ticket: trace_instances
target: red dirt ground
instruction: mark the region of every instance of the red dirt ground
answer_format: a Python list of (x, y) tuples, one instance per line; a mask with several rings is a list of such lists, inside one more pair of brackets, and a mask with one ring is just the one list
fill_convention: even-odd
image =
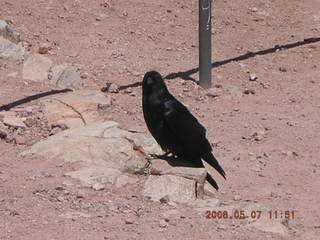
[[(251, 202), (269, 206), (274, 210), (295, 210), (295, 219), (288, 221), (290, 236), (283, 236), (250, 228), (243, 220), (207, 220), (204, 213), (200, 213), (184, 205), (167, 205), (143, 199), (141, 191), (145, 177), (141, 176), (140, 182), (135, 186), (99, 191), (83, 188), (76, 183), (63, 189), (59, 188), (63, 181), (71, 181), (62, 174), (76, 167), (62, 162), (51, 162), (45, 159), (17, 157), (19, 153), (29, 147), (0, 142), (0, 239), (199, 239), (315, 239), (320, 233), (320, 140), (320, 88), (319, 82), (320, 42), (297, 44), (288, 49), (284, 45), (300, 42), (307, 38), (320, 37), (320, 4), (318, 0), (265, 1), (259, 0), (228, 1), (216, 0), (214, 4), (214, 39), (213, 52), (214, 60), (221, 63), (213, 68), (214, 82), (220, 85), (208, 90), (202, 89), (194, 82), (178, 78), (167, 80), (168, 85), (173, 94), (186, 104), (207, 129), (208, 138), (216, 145), (214, 152), (227, 173), (227, 182), (217, 177), (221, 190), (215, 195), (225, 206)], [(197, 67), (198, 61), (197, 9), (198, 1), (148, 0), (88, 1), (80, 0), (64, 1), (18, 0), (12, 1), (0, 0), (0, 19), (10, 20), (13, 29), (20, 34), (25, 46), (35, 53), (41, 43), (49, 43), (53, 48), (47, 55), (57, 63), (69, 63), (78, 67), (88, 88), (100, 89), (108, 82), (116, 82), (120, 87), (141, 81), (145, 72), (154, 68), (164, 75), (177, 72), (184, 72)], [(28, 82), (21, 78), (21, 63), (0, 58), (0, 105), (50, 89), (50, 87)], [(148, 134), (143, 119), (141, 105), (141, 87), (130, 87), (131, 95), (127, 90), (113, 95), (113, 104), (110, 118), (119, 122), (126, 128), (138, 127)], [(253, 52), (257, 52), (269, 49), (266, 54), (250, 54), (238, 61), (220, 62)], [(74, 217), (66, 218), (64, 214), (73, 211), (87, 213), (87, 217)], [(164, 219), (163, 214), (170, 210), (178, 210), (177, 218)], [(248, 81), (251, 73), (259, 78), (255, 81)], [(256, 94), (244, 94), (245, 89), (253, 89)], [(7, 74), (20, 71), (16, 77), (8, 77)], [(218, 93), (217, 97), (206, 96), (208, 92)], [(282, 47), (277, 51), (271, 49), (277, 45)], [(257, 140), (252, 139), (253, 133), (258, 133)], [(197, 80), (199, 75), (195, 73), (191, 77)]]

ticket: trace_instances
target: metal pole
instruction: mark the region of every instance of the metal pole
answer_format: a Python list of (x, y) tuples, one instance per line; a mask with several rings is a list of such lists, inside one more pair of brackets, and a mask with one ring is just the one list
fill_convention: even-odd
[(212, 0), (199, 0), (199, 79), (199, 83), (202, 87), (207, 88), (211, 87), (212, 84), (211, 79), (211, 68), (212, 70), (211, 63), (211, 6)]

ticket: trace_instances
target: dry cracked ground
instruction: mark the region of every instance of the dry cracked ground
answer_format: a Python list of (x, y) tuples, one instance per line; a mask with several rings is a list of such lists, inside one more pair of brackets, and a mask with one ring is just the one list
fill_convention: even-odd
[[(319, 64), (320, 60), (320, 4), (318, 0), (265, 1), (259, 0), (229, 1), (215, 0), (213, 12), (213, 75), (214, 87), (206, 90), (197, 85), (198, 73), (197, 1), (86, 0), (53, 1), (29, 0), (0, 0), (0, 206), (0, 239), (222, 239), (299, 239), (316, 240), (320, 233), (320, 153), (319, 128), (320, 110)], [(214, 146), (214, 152), (227, 173), (227, 181), (222, 179), (211, 169), (221, 187), (218, 193), (205, 185), (205, 195), (201, 197), (197, 188), (204, 172), (187, 168), (171, 167), (162, 162), (150, 162), (148, 154), (160, 151), (147, 130), (142, 116), (140, 83), (145, 72), (153, 68), (169, 78), (167, 84), (172, 93), (185, 104), (206, 128), (208, 138)], [(248, 218), (238, 219), (244, 213)]]

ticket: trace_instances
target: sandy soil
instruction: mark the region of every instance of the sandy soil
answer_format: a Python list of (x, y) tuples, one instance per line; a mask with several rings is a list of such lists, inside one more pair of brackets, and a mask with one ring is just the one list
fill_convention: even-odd
[[(215, 146), (214, 152), (227, 173), (227, 182), (217, 177), (221, 190), (214, 195), (225, 205), (231, 205), (251, 202), (269, 206), (274, 210), (286, 210), (295, 211), (295, 218), (286, 222), (290, 236), (284, 236), (248, 227), (246, 221), (234, 219), (207, 220), (204, 212), (200, 213), (185, 205), (171, 205), (152, 202), (143, 198), (141, 192), (145, 177), (141, 176), (139, 185), (96, 191), (74, 184), (67, 187), (61, 187), (62, 182), (71, 181), (62, 174), (76, 166), (57, 161), (53, 162), (43, 159), (18, 157), (18, 153), (29, 147), (0, 141), (0, 239), (242, 239), (315, 239), (320, 233), (320, 170), (319, 151), (320, 87), (319, 83), (320, 39), (312, 43), (302, 40), (320, 37), (320, 4), (319, 0), (263, 1), (246, 0), (242, 1), (214, 1), (214, 66), (213, 71), (215, 87), (210, 90), (201, 89), (192, 79), (199, 80), (196, 69), (189, 76), (188, 71), (196, 68), (198, 63), (197, 38), (197, 1), (150, 0), (88, 1), (80, 0), (60, 1), (20, 0), (10, 1), (0, 0), (0, 19), (10, 20), (13, 29), (21, 34), (22, 42), (33, 52), (37, 52), (40, 43), (49, 43), (53, 48), (47, 55), (57, 63), (69, 63), (78, 67), (88, 88), (101, 88), (108, 82), (114, 82), (125, 89), (113, 95), (113, 105), (110, 118), (119, 122), (125, 127), (137, 127), (148, 133), (143, 120), (141, 105), (141, 87), (134, 84), (141, 81), (144, 73), (152, 69), (160, 71), (163, 75), (180, 76), (166, 81), (173, 94), (186, 104), (207, 129), (208, 137)], [(0, 59), (0, 105), (5, 104), (51, 88), (23, 80), (19, 72), (17, 76), (7, 75), (21, 70), (21, 63), (15, 61)], [(169, 211), (178, 211), (177, 218), (163, 216)], [(87, 213), (80, 216), (65, 215), (71, 212)], [(258, 77), (256, 81), (249, 81), (251, 73)], [(249, 88), (255, 94), (244, 94)]]

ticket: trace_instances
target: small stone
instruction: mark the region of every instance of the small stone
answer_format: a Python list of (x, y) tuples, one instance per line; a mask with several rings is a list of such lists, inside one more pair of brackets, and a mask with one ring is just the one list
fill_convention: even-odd
[(57, 197), (57, 199), (59, 202), (63, 202), (64, 200), (65, 199), (61, 196)]
[(52, 128), (49, 134), (49, 136), (55, 135), (63, 130), (60, 129), (62, 128), (54, 127), (56, 128)]
[(209, 97), (215, 98), (220, 96), (221, 95), (217, 92), (215, 91), (217, 90), (214, 90), (210, 89), (207, 93), (206, 95)]
[(45, 54), (49, 52), (50, 49), (51, 51), (51, 47), (48, 43), (44, 43), (40, 45), (38, 51), (40, 54)]
[(234, 198), (235, 201), (240, 201), (242, 199), (240, 195), (235, 195)]
[(129, 225), (134, 224), (134, 220), (132, 219), (126, 219), (125, 222), (125, 224), (131, 224)]
[(55, 187), (55, 190), (62, 191), (60, 190), (65, 190), (64, 186), (63, 185), (59, 185)]
[(161, 228), (165, 228), (169, 225), (168, 224), (165, 219), (161, 219), (159, 222), (159, 227)]
[(111, 85), (110, 83), (108, 87), (107, 85), (107, 91), (111, 93), (118, 93), (119, 91), (119, 86), (117, 84), (113, 83), (111, 83)]
[(16, 144), (21, 145), (26, 145), (28, 141), (25, 137), (21, 136), (17, 136), (16, 138), (15, 136), (15, 140)]
[(127, 88), (123, 91), (126, 93), (132, 93), (132, 88), (128, 87), (130, 88)]
[(0, 139), (6, 139), (7, 135), (7, 133), (5, 131), (1, 130), (0, 131)]
[(284, 67), (279, 67), (279, 71), (283, 72), (287, 72), (287, 69)]
[(258, 78), (256, 74), (250, 74), (249, 79), (251, 81), (256, 81)]
[(56, 123), (52, 123), (51, 126), (53, 128), (59, 128), (63, 130), (69, 129), (69, 128), (65, 123), (59, 122), (54, 122)]
[(251, 94), (255, 94), (255, 90), (253, 89), (246, 89), (245, 91), (244, 89), (244, 94), (248, 95)]
[(260, 131), (256, 132), (254, 132), (251, 136), (252, 139), (256, 141), (260, 141), (263, 140), (265, 133), (266, 132)]
[(163, 197), (159, 200), (161, 203), (168, 203), (169, 201), (169, 196), (167, 195)]
[(81, 199), (85, 198), (85, 193), (81, 190), (79, 190), (76, 195), (76, 198)]
[(100, 183), (96, 183), (92, 185), (92, 188), (97, 191), (100, 191), (105, 189), (105, 185), (104, 185)]
[(251, 10), (253, 12), (257, 12), (259, 10), (255, 7), (251, 8), (248, 9)]

